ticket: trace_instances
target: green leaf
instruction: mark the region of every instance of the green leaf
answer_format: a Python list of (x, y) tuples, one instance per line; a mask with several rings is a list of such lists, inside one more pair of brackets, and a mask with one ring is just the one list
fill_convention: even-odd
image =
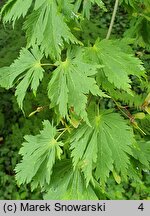
[(135, 159), (139, 160), (141, 164), (142, 164), (148, 168), (150, 167), (150, 141), (146, 142), (147, 141), (138, 141), (136, 144), (135, 148), (133, 148), (133, 155)]
[(97, 70), (100, 66), (95, 64), (95, 65), (84, 62), (82, 57), (80, 53), (73, 54), (69, 52), (68, 51), (67, 59), (63, 62), (61, 61), (57, 63), (58, 65), (57, 69), (54, 70), (50, 81), (48, 87), (48, 95), (51, 101), (51, 107), (53, 107), (58, 106), (59, 112), (62, 117), (68, 116), (68, 109), (72, 107), (74, 108), (75, 113), (76, 113), (82, 118), (88, 122), (86, 110), (87, 97), (86, 95), (87, 93), (88, 95), (90, 91), (93, 95), (98, 95), (102, 97), (107, 97), (98, 87), (95, 80), (92, 76), (96, 74)]
[[(42, 79), (44, 70), (41, 66), (40, 61), (42, 59), (43, 55), (39, 50), (37, 47), (33, 47), (33, 49), (31, 49), (31, 52), (28, 50), (24, 48), (20, 51), (20, 54), (19, 58), (14, 61), (15, 62), (10, 65), (10, 67), (5, 67), (0, 69), (0, 77), (2, 77), (2, 81), (1, 79), (0, 84), (4, 87), (9, 88), (13, 86), (16, 82), (18, 84), (16, 88), (15, 96), (16, 95), (17, 96), (17, 100), (19, 105), (22, 110), (23, 108), (23, 101), (28, 88), (31, 84), (31, 89), (32, 89), (34, 93), (36, 93), (39, 83)], [(5, 75), (2, 73), (6, 71)], [(19, 85), (18, 81), (20, 81)]]
[(92, 4), (96, 4), (105, 11), (107, 11), (107, 10), (102, 0), (87, 0), (89, 1), (85, 0), (77, 0), (75, 4), (75, 11), (77, 12), (81, 6), (82, 4), (83, 6), (82, 11), (82, 15), (88, 19), (90, 19), (90, 14), (92, 6)]
[(3, 7), (1, 13), (4, 22), (11, 22), (12, 20), (13, 24), (14, 24), (16, 20), (20, 18), (21, 16), (25, 17), (25, 15), (26, 15), (28, 11), (31, 6), (33, 0), (9, 0)]
[(148, 113), (146, 116), (145, 114), (145, 118), (139, 121), (138, 122), (139, 126), (146, 134), (146, 136), (147, 134), (149, 138), (150, 132), (150, 126), (149, 128), (150, 122), (150, 116)]
[[(116, 113), (112, 113), (108, 110), (109, 111), (102, 111), (97, 115), (93, 116), (92, 114), (88, 114), (91, 116), (90, 121), (92, 127), (87, 126), (89, 125), (84, 125), (78, 128), (71, 140), (71, 146), (74, 169), (81, 163), (81, 167), (86, 179), (88, 185), (89, 181), (93, 179), (93, 170), (95, 170), (95, 174), (96, 178), (100, 180), (102, 184), (105, 183), (110, 172), (114, 168), (118, 174), (121, 174), (121, 176), (126, 177), (127, 176), (127, 172), (129, 161), (129, 156), (127, 155), (132, 155), (131, 149), (130, 147), (134, 141), (133, 136), (132, 129), (127, 125), (125, 121), (120, 115)], [(93, 114), (93, 106), (91, 111)]]
[(134, 0), (121, 0), (121, 3), (123, 3), (123, 2), (127, 4), (128, 5), (132, 6), (134, 8), (136, 3), (138, 2)]
[(113, 170), (113, 176), (116, 182), (119, 184), (121, 183), (121, 179), (119, 175), (114, 171), (116, 170)]
[(93, 189), (90, 184), (87, 188), (85, 185), (85, 181), (82, 173), (78, 170), (73, 171), (70, 160), (63, 160), (65, 161), (61, 161), (61, 163), (57, 163), (55, 167), (54, 166), (54, 171), (52, 176), (51, 181), (50, 187), (46, 194), (45, 193), (44, 199), (49, 200), (96, 200), (98, 199)]
[(139, 182), (137, 183), (141, 182), (141, 172), (138, 168), (137, 170), (137, 163), (134, 162), (136, 161), (131, 160), (128, 168), (128, 175), (129, 179), (133, 180), (133, 182)]
[(79, 42), (74, 36), (71, 32), (64, 19), (63, 15), (58, 11), (58, 7), (55, 1), (51, 1), (45, 0), (43, 4), (39, 3), (41, 4), (36, 3), (35, 5), (35, 9), (28, 17), (24, 24), (24, 28), (26, 31), (28, 44), (29, 48), (32, 45), (36, 44), (41, 46), (41, 49), (45, 54), (47, 57), (48, 55), (52, 58), (56, 59), (60, 58), (61, 49), (64, 47), (64, 41), (68, 43), (79, 43)]
[[(95, 62), (97, 63), (99, 62), (105, 66), (101, 69), (104, 73), (108, 79), (109, 82), (115, 84), (113, 85), (119, 89), (122, 89), (130, 93), (131, 85), (131, 81), (129, 77), (129, 75), (134, 75), (140, 78), (141, 76), (145, 76), (145, 71), (141, 61), (137, 58), (136, 59), (133, 55), (124, 53), (119, 46), (114, 45), (112, 41), (104, 40), (101, 41), (97, 40), (95, 44), (92, 48), (87, 48), (87, 53), (86, 51), (87, 56), (89, 55), (90, 60)], [(98, 72), (101, 73), (101, 72), (102, 71)]]
[(106, 76), (105, 75), (103, 71), (99, 72), (101, 73), (97, 73), (96, 80), (99, 86), (102, 86), (103, 89), (105, 89), (105, 91), (109, 93), (110, 97), (116, 100), (117, 101), (121, 101), (125, 104), (129, 105), (131, 109), (131, 107), (137, 108), (136, 107), (139, 109), (142, 105), (144, 102), (144, 95), (142, 94), (138, 94), (134, 91), (132, 89), (129, 93), (123, 90), (116, 89), (116, 88), (113, 84), (108, 81)]
[(42, 187), (46, 186), (45, 185), (50, 183), (50, 179), (52, 172), (53, 165), (54, 165), (57, 158), (60, 159), (62, 153), (62, 149), (60, 148), (64, 145), (63, 144), (62, 142), (58, 142), (55, 138), (56, 134), (56, 128), (53, 127), (47, 119), (43, 123), (44, 128), (37, 136), (27, 135), (24, 137), (25, 141), (22, 146), (20, 150), (20, 154), (22, 155), (22, 161), (18, 164), (17, 165), (15, 169), (16, 173), (16, 178), (19, 185), (31, 182), (32, 184), (32, 189), (36, 188), (39, 184)]
[(10, 85), (9, 84), (9, 78), (8, 78), (10, 74), (9, 67), (2, 67), (4, 68), (0, 68), (0, 86), (7, 89), (7, 87), (8, 89)]
[(65, 14), (65, 16), (67, 19), (67, 21), (73, 19), (74, 17), (75, 19), (77, 15), (74, 13), (74, 3), (73, 5), (74, 1), (72, 0), (66, 0), (68, 1), (64, 0), (57, 0), (59, 7), (59, 9), (64, 16)]
[[(75, 169), (77, 167), (80, 160), (82, 160), (81, 166), (82, 170), (84, 173), (86, 178), (87, 184), (88, 186), (89, 181), (92, 180), (92, 175), (93, 163), (96, 163), (97, 159), (97, 135), (96, 131), (95, 131), (88, 126), (86, 125), (82, 126), (73, 137), (71, 141), (71, 147), (70, 149), (74, 151), (72, 151), (73, 163)], [(85, 151), (86, 149), (86, 153)]]

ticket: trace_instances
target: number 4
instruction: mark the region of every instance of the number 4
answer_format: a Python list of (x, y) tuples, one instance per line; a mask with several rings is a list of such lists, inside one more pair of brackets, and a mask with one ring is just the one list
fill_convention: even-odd
[(141, 203), (138, 208), (139, 210), (143, 211), (144, 209), (143, 203)]

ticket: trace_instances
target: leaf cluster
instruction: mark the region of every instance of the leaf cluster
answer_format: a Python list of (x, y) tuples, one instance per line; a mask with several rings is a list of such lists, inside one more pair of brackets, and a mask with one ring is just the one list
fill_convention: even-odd
[[(15, 25), (16, 21), (22, 17), (25, 19), (23, 27), (26, 33), (27, 42), (26, 46), (21, 49), (19, 57), (9, 66), (0, 68), (0, 85), (6, 89), (15, 88), (15, 94), (19, 106), (24, 113), (24, 109), (25, 99), (31, 89), (35, 98), (44, 78), (48, 79), (43, 96), (48, 103), (46, 106), (41, 105), (31, 112), (29, 116), (33, 117), (34, 113), (40, 113), (46, 108), (53, 113), (52, 118), (47, 120), (43, 120), (43, 128), (38, 135), (25, 135), (24, 141), (20, 150), (21, 160), (17, 165), (15, 169), (16, 175), (16, 179), (19, 185), (31, 183), (32, 190), (39, 187), (45, 192), (44, 199), (100, 199), (104, 193), (107, 194), (106, 187), (109, 179), (113, 178), (117, 184), (135, 179), (139, 183), (141, 180), (143, 171), (149, 172), (150, 164), (149, 154), (150, 150), (150, 142), (144, 138), (146, 131), (140, 127), (142, 121), (149, 113), (149, 106), (150, 102), (148, 77), (142, 61), (135, 55), (130, 45), (135, 41), (130, 38), (139, 33), (126, 35), (123, 39), (117, 40), (107, 40), (104, 38), (97, 38), (94, 42), (87, 44), (79, 35), (76, 31), (83, 31), (82, 25), (84, 20), (89, 21), (91, 9), (95, 3), (101, 10), (107, 11), (103, 1), (90, 0), (90, 1), (81, 0), (75, 1), (70, 0), (67, 2), (63, 0), (29, 0), (25, 1), (21, 0), (8, 0), (1, 10), (1, 16), (4, 23), (11, 22)], [(146, 20), (149, 25), (149, 13), (148, 9), (149, 5), (148, 1), (140, 2), (140, 4), (144, 4), (144, 9), (138, 10), (136, 1), (121, 1), (128, 9), (130, 14), (136, 12), (136, 24), (140, 26), (141, 24), (138, 19)], [(109, 106), (110, 102), (112, 105), (111, 109)], [(135, 89), (135, 82), (137, 85)]]

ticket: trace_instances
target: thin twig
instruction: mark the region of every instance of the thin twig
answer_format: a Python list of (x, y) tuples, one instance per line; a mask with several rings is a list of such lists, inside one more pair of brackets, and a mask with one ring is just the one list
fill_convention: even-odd
[(106, 38), (107, 39), (109, 39), (111, 34), (114, 22), (116, 16), (117, 8), (118, 10), (119, 0), (116, 0), (115, 3), (115, 4), (112, 16), (110, 24)]

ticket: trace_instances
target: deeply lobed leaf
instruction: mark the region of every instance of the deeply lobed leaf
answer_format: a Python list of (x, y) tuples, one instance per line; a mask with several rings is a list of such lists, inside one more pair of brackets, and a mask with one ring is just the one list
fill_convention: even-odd
[(25, 141), (22, 146), (20, 150), (20, 154), (22, 155), (22, 161), (18, 164), (17, 165), (15, 169), (16, 173), (16, 178), (19, 185), (26, 183), (26, 184), (30, 182), (32, 183), (32, 189), (36, 188), (39, 184), (42, 188), (43, 187), (50, 183), (50, 179), (52, 172), (53, 166), (55, 163), (55, 161), (61, 157), (62, 151), (61, 147), (63, 146), (63, 142), (59, 142), (55, 139), (56, 133), (56, 128), (53, 127), (47, 119), (43, 123), (43, 129), (40, 133), (40, 134), (35, 136), (29, 135), (28, 135), (24, 137)]
[[(85, 55), (89, 56), (90, 61), (94, 61), (96, 63), (100, 63), (104, 65), (104, 66), (101, 70), (103, 71), (107, 78), (109, 82), (114, 84), (114, 86), (127, 92), (130, 93), (131, 85), (131, 81), (129, 77), (129, 75), (134, 75), (140, 78), (140, 77), (145, 76), (145, 70), (143, 66), (142, 67), (142, 62), (137, 58), (130, 54), (128, 54), (122, 51), (119, 46), (114, 45), (113, 42), (105, 40), (100, 41), (98, 40), (92, 48), (87, 48), (87, 54)], [(101, 71), (98, 72), (101, 73)]]
[(70, 160), (65, 160), (60, 163), (56, 164), (55, 168), (54, 166), (54, 171), (49, 189), (48, 189), (46, 195), (45, 193), (44, 199), (49, 200), (49, 199), (58, 200), (86, 200), (84, 199), (92, 200), (96, 200), (98, 199), (91, 185), (90, 184), (87, 188), (85, 185), (85, 182), (83, 174), (78, 169), (74, 171), (73, 171)]
[[(71, 140), (71, 147), (73, 160), (74, 168), (78, 166), (79, 163), (82, 163), (81, 167), (87, 181), (88, 186), (89, 181), (93, 179), (93, 175), (96, 176), (97, 180), (99, 179), (103, 185), (105, 183), (110, 172), (114, 169), (124, 177), (128, 176), (127, 175), (127, 171), (129, 162), (129, 155), (132, 155), (131, 148), (134, 141), (133, 134), (131, 129), (122, 118), (119, 114), (115, 113), (111, 113), (110, 111), (102, 111), (99, 115), (95, 115), (91, 114), (91, 122), (92, 128), (87, 125), (81, 126), (75, 133)], [(90, 112), (93, 113), (93, 107)], [(95, 168), (95, 174), (92, 173)]]
[(12, 87), (17, 81), (21, 80), (17, 86), (16, 89), (15, 95), (17, 96), (17, 100), (19, 105), (22, 110), (23, 108), (23, 101), (28, 88), (31, 84), (31, 88), (35, 94), (36, 92), (38, 87), (41, 80), (42, 80), (43, 76), (44, 69), (41, 66), (40, 61), (43, 57), (43, 55), (40, 51), (38, 47), (36, 46), (31, 49), (31, 52), (28, 50), (24, 48), (20, 51), (20, 55), (19, 58), (14, 61), (15, 62), (10, 65), (10, 67), (5, 67), (0, 69), (0, 77), (2, 77), (2, 81), (1, 79), (0, 84), (3, 87), (8, 88)]
[(43, 4), (35, 4), (35, 9), (28, 17), (24, 25), (24, 29), (26, 30), (28, 44), (29, 48), (32, 45), (36, 44), (41, 46), (41, 50), (46, 54), (44, 55), (48, 56), (48, 54), (51, 58), (56, 59), (60, 58), (61, 49), (64, 47), (64, 41), (68, 43), (79, 43), (79, 42), (71, 32), (64, 19), (63, 15), (58, 11), (58, 7), (55, 1), (49, 1), (45, 0)]
[[(26, 15), (28, 11), (31, 6), (33, 0), (9, 0), (4, 6), (1, 11), (1, 14), (3, 18), (4, 23), (5, 22), (11, 22), (12, 20), (13, 24), (14, 24), (18, 18), (19, 19), (21, 16), (25, 17), (25, 15)], [(21, 4), (21, 8), (20, 6)]]
[(82, 118), (88, 122), (86, 110), (87, 97), (86, 95), (90, 92), (94, 95), (98, 95), (102, 97), (107, 97), (98, 87), (95, 80), (92, 76), (96, 74), (97, 70), (100, 66), (95, 64), (89, 64), (83, 61), (82, 54), (78, 53), (74, 54), (68, 52), (68, 56), (64, 62), (60, 61), (57, 68), (53, 72), (52, 77), (49, 83), (48, 88), (48, 95), (51, 101), (51, 107), (55, 107), (58, 106), (58, 108), (59, 112), (62, 117), (68, 116), (68, 109), (72, 107), (74, 108), (75, 113), (76, 113)]

